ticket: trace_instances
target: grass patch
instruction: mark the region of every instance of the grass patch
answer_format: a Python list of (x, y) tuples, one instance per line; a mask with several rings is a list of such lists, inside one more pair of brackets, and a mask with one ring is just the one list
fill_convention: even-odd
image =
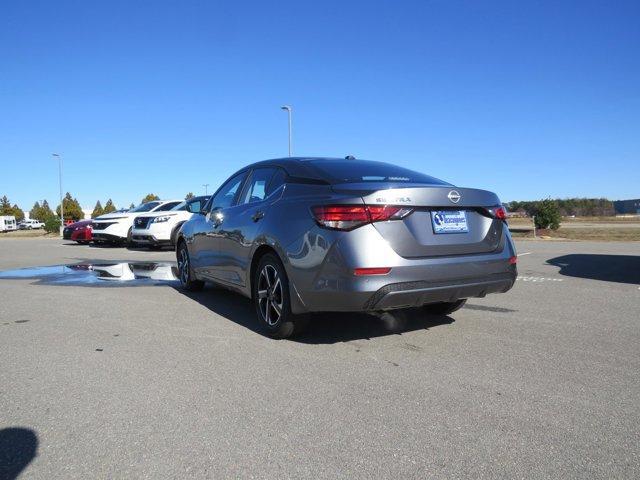
[(55, 237), (60, 235), (58, 233), (52, 234), (48, 234), (42, 229), (38, 229), (34, 230), (19, 230), (7, 232), (0, 233), (0, 239), (5, 238), (22, 238), (45, 237)]
[[(544, 239), (600, 241), (640, 241), (640, 229), (630, 228), (582, 228), (578, 229), (572, 228), (562, 228), (555, 231), (545, 229), (536, 231), (537, 237)], [(533, 239), (533, 231), (511, 231), (512, 238), (526, 238)]]

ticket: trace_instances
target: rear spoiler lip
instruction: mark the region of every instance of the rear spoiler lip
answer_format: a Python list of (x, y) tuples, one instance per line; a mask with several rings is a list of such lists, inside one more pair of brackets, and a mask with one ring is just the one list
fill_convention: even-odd
[(337, 193), (359, 193), (363, 195), (374, 193), (379, 191), (383, 191), (403, 189), (428, 188), (441, 188), (456, 189), (455, 185), (449, 185), (417, 183), (387, 182), (360, 182), (356, 183), (337, 183), (331, 184), (331, 189)]
[[(502, 204), (495, 193), (486, 190), (448, 186), (403, 186), (403, 188), (380, 189), (361, 191), (343, 189), (340, 193), (359, 194), (366, 204), (379, 204), (396, 205), (417, 208), (436, 208), (443, 209), (480, 208), (495, 207)], [(451, 192), (455, 192), (459, 195), (459, 199), (456, 203), (448, 197)]]

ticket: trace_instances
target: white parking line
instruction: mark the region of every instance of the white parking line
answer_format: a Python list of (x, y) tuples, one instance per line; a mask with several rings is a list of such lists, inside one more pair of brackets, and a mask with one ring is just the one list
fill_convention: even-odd
[(525, 253), (521, 253), (517, 255), (518, 257), (531, 254), (533, 252), (523, 252)]
[(517, 279), (518, 280), (525, 282), (541, 283), (542, 282), (562, 282), (563, 280), (564, 279), (556, 278), (539, 277), (535, 276), (518, 276)]

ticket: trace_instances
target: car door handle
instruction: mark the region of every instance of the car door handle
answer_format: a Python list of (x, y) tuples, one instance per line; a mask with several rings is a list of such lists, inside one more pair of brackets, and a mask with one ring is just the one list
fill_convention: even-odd
[(252, 217), (251, 217), (254, 222), (256, 222), (263, 218), (264, 216), (264, 212), (262, 211), (256, 211)]

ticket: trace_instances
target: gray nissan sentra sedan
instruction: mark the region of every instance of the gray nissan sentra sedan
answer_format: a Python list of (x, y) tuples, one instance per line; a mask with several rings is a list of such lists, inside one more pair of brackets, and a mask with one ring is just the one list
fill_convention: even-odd
[(270, 336), (284, 338), (298, 332), (309, 312), (339, 311), (382, 312), (395, 309), (422, 308), (426, 313), (449, 314), (462, 307), (467, 298), (509, 291), (516, 279), (516, 251), (505, 222), (506, 213), (495, 193), (482, 190), (456, 187), (436, 178), (391, 164), (364, 160), (325, 158), (286, 158), (259, 162), (243, 168), (226, 181), (210, 199), (201, 212), (183, 225), (175, 244), (181, 283), (188, 290), (199, 290), (209, 281), (237, 291), (253, 300), (258, 320)]

